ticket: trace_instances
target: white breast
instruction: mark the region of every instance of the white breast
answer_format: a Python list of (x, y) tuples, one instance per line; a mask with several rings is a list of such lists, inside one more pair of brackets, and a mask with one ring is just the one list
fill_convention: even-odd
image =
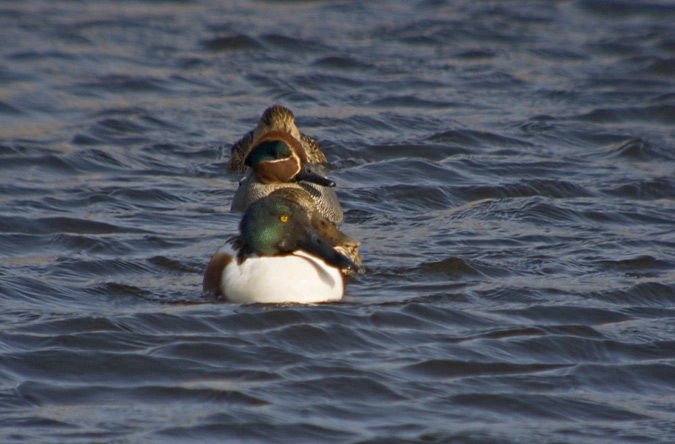
[(296, 251), (294, 255), (279, 257), (267, 257), (249, 258), (239, 265), (234, 261), (226, 266), (223, 271), (221, 283), (221, 290), (228, 301), (239, 303), (313, 303), (335, 301), (342, 299), (344, 291), (344, 285), (342, 275), (338, 269), (327, 265), (324, 261), (301, 251)]

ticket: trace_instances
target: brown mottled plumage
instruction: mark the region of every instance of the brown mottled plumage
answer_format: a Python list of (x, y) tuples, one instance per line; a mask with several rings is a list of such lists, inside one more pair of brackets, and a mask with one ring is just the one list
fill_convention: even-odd
[[(244, 139), (234, 146), (230, 163), (232, 168), (240, 164), (244, 169), (252, 165), (242, 180), (233, 200), (231, 210), (245, 212), (250, 204), (281, 188), (298, 188), (306, 190), (312, 197), (317, 208), (323, 216), (335, 223), (340, 223), (343, 218), (343, 212), (335, 192), (332, 188), (303, 180), (298, 181), (286, 173), (295, 171), (295, 162), (299, 162), (301, 166), (306, 165), (319, 174), (325, 173), (320, 162), (325, 163), (326, 159), (314, 141), (310, 145), (316, 148), (309, 148), (293, 135), (299, 134), (293, 122), (293, 115), (286, 107), (274, 106), (265, 111), (256, 129), (250, 135), (254, 140)], [(258, 148), (277, 141), (286, 145), (291, 152), (291, 156), (274, 160), (267, 158), (253, 166), (250, 157), (256, 154)]]
[(228, 172), (238, 172), (242, 173), (246, 171), (245, 160), (253, 143), (266, 133), (272, 131), (278, 131), (290, 134), (294, 139), (298, 141), (304, 150), (307, 163), (327, 163), (326, 158), (316, 141), (300, 132), (295, 124), (295, 116), (289, 109), (279, 105), (275, 105), (266, 109), (262, 115), (255, 129), (247, 134), (232, 146), (230, 160), (227, 167)]

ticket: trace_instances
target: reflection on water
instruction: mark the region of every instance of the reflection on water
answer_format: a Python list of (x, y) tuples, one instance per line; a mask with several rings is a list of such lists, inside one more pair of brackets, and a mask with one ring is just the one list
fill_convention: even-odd
[[(0, 431), (3, 442), (169, 442), (234, 440), (268, 442), (619, 442), (668, 443), (674, 441), (675, 326), (675, 111), (673, 7), (669, 2), (629, 3), (588, 0), (539, 3), (459, 2), (209, 2), (72, 3), (31, 0), (1, 4), (0, 93)], [(323, 143), (345, 212), (345, 231), (362, 242), (361, 253), (369, 273), (350, 278), (344, 302), (314, 306), (242, 306), (217, 302), (200, 293), (202, 273), (212, 252), (238, 227), (239, 215), (228, 212), (239, 177), (225, 174), (230, 144), (252, 129), (261, 112), (274, 102), (293, 109), (300, 129)]]

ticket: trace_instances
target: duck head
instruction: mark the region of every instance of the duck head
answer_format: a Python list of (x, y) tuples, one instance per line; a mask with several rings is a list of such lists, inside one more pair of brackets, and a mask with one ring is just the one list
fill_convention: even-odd
[(350, 269), (358, 272), (361, 268), (350, 259), (338, 252), (312, 227), (309, 216), (301, 206), (287, 199), (274, 196), (268, 196), (250, 205), (243, 217), (239, 227), (240, 233), (239, 241), (240, 247), (238, 260), (242, 261), (249, 256), (281, 256), (290, 255), (299, 250), (321, 259), (329, 265), (341, 269)]
[(303, 181), (310, 182), (323, 186), (334, 187), (336, 183), (315, 172), (306, 164), (307, 160), (304, 149), (296, 139), (287, 133), (279, 131), (270, 131), (259, 138), (254, 142), (244, 162), (245, 165), (251, 167), (259, 181), (265, 184)]

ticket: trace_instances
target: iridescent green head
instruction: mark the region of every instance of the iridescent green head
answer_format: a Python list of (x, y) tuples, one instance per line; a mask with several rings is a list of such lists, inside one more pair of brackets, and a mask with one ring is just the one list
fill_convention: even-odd
[(242, 247), (242, 251), (245, 255), (270, 256), (282, 256), (289, 255), (298, 250), (302, 250), (325, 261), (329, 265), (342, 269), (347, 268), (358, 270), (359, 266), (343, 255), (339, 253), (312, 227), (309, 217), (303, 208), (290, 200), (274, 196), (268, 196), (250, 205), (240, 223), (240, 239)]

